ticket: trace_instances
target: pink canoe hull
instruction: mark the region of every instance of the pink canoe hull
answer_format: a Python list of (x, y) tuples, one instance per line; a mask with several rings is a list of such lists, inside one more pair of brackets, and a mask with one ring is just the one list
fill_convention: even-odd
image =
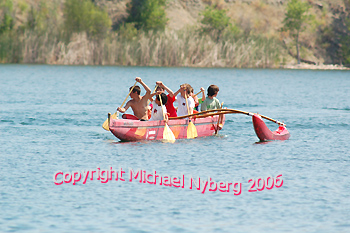
[(285, 126), (281, 125), (279, 127), (277, 130), (272, 132), (266, 125), (259, 115), (255, 114), (252, 118), (254, 127), (254, 129), (258, 138), (262, 141), (277, 140), (285, 140), (289, 139), (290, 135), (289, 131), (287, 130)]
[[(123, 141), (129, 141), (152, 140), (163, 140), (163, 133), (165, 124), (164, 121), (144, 121), (124, 119), (110, 119), (110, 131), (118, 138)], [(191, 120), (195, 126), (197, 130), (198, 137), (202, 137), (214, 135), (217, 130), (217, 123), (219, 116), (217, 115), (204, 118), (196, 118)], [(189, 120), (187, 119), (180, 119), (178, 120), (169, 120), (168, 125), (174, 134), (176, 139), (187, 139), (187, 131)], [(225, 116), (223, 113), (222, 117), (222, 121), (221, 125), (223, 126), (225, 121)]]

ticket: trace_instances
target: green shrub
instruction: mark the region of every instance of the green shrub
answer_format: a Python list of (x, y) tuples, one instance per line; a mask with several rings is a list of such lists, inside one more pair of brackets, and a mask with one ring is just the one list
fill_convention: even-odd
[(347, 23), (348, 25), (348, 29), (346, 35), (344, 32), (345, 36), (344, 34), (341, 41), (341, 55), (343, 59), (343, 64), (347, 66), (350, 66), (350, 19)]
[(34, 8), (32, 5), (28, 13), (27, 24), (27, 28), (30, 30), (34, 30), (42, 32), (46, 31), (49, 27), (53, 26), (55, 26), (50, 24), (50, 16), (51, 18), (50, 10), (47, 5), (46, 1), (41, 1), (38, 6), (38, 9)]
[(0, 13), (2, 13), (0, 16), (0, 35), (4, 33), (12, 30), (14, 26), (14, 19), (13, 2), (10, 0), (0, 0)]
[(141, 29), (147, 31), (151, 30), (156, 31), (163, 31), (168, 21), (166, 17), (165, 8), (165, 0), (131, 0), (131, 2), (127, 4), (128, 9), (126, 10), (129, 14), (128, 18), (127, 18), (126, 22), (130, 23), (134, 23), (135, 27), (139, 30)]
[(238, 34), (240, 30), (239, 29), (239, 28), (231, 23), (231, 19), (227, 15), (227, 10), (221, 9), (217, 9), (215, 5), (211, 6), (207, 6), (204, 11), (199, 14), (202, 16), (201, 23), (203, 25), (201, 29), (205, 34), (210, 34), (217, 41), (219, 40), (223, 33), (224, 32), (226, 32), (226, 36), (230, 34), (231, 35)]
[(319, 43), (326, 52), (326, 63), (331, 64), (337, 64), (341, 65), (350, 66), (350, 0), (344, 1), (346, 8), (344, 9), (340, 6), (332, 8), (331, 12), (333, 15), (331, 23), (325, 27), (319, 29), (320, 36)]
[(101, 38), (105, 37), (110, 28), (112, 24), (107, 12), (99, 8), (90, 0), (70, 0), (65, 2), (64, 9), (64, 22), (66, 32), (69, 36), (74, 33), (86, 32), (89, 37), (97, 38)]
[(137, 29), (135, 27), (135, 23), (123, 23), (118, 30), (118, 35), (126, 39), (127, 40), (131, 40), (135, 39), (138, 33)]
[(343, 30), (342, 44), (341, 48), (343, 59), (343, 64), (347, 66), (350, 66), (350, 0), (346, 0), (348, 1), (345, 1), (347, 7), (344, 19), (345, 23), (345, 29)]

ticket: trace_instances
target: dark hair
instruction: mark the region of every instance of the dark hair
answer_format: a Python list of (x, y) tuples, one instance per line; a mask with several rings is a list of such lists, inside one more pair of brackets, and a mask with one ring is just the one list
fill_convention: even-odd
[(160, 89), (164, 91), (165, 89), (162, 87), (157, 85), (156, 90)]
[[(163, 106), (164, 105), (166, 105), (167, 101), (167, 95), (165, 93), (161, 93), (163, 94), (160, 94)], [(159, 102), (160, 101), (159, 96), (158, 94), (156, 97), (156, 98)]]
[[(133, 89), (132, 92), (132, 93), (136, 93), (135, 92), (139, 95), (141, 94), (141, 88), (140, 87), (136, 85)], [(130, 90), (133, 88), (131, 87), (128, 89)]]
[(210, 85), (207, 90), (207, 94), (208, 96), (212, 96), (218, 93), (219, 91), (219, 87), (215, 85)]

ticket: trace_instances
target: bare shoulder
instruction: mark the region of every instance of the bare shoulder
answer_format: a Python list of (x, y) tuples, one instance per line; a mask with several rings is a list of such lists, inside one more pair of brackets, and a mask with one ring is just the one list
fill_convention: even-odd
[(129, 100), (126, 105), (132, 106), (133, 104), (134, 106), (135, 100), (131, 99), (133, 100)]
[(144, 104), (144, 102), (147, 103), (149, 99), (149, 96), (151, 95), (144, 95), (143, 97), (142, 95), (142, 100), (141, 100)]

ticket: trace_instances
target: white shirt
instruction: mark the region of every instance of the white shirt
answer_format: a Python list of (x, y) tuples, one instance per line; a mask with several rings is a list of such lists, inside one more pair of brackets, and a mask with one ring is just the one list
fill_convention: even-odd
[(151, 118), (150, 117), (149, 121), (153, 121), (164, 120), (163, 114), (163, 110), (165, 115), (167, 114), (167, 112), (166, 108), (163, 104), (163, 106), (160, 106), (153, 101), (152, 103), (153, 107), (152, 109)]
[[(190, 114), (188, 112), (188, 111), (186, 103), (186, 99), (179, 94), (176, 98), (176, 101), (178, 105), (177, 114), (177, 116), (182, 116)], [(187, 101), (190, 109), (195, 107), (195, 103), (193, 98), (190, 95), (187, 99)]]

